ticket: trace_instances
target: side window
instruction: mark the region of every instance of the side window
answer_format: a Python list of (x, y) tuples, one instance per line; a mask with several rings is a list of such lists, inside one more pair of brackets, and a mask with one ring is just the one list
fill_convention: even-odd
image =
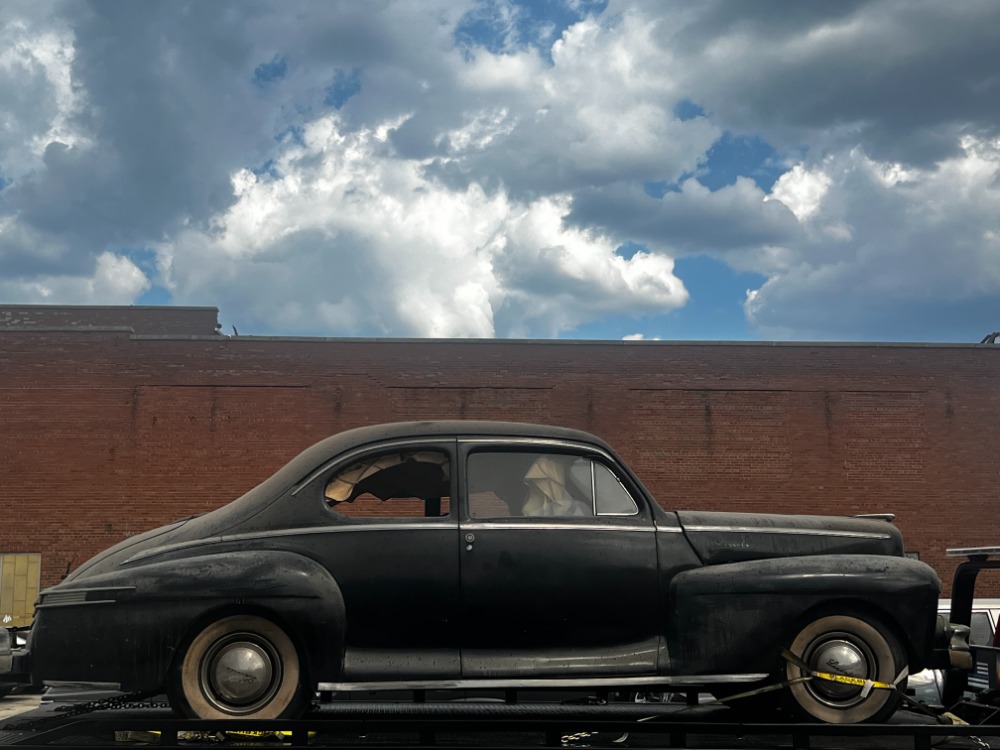
[(450, 465), (446, 452), (432, 450), (398, 450), (369, 456), (337, 472), (328, 482), (324, 494), (328, 505), (338, 513), (353, 517), (382, 518), (419, 518), (447, 516), (450, 512)]
[(636, 515), (639, 511), (635, 500), (622, 484), (620, 480), (603, 464), (592, 463), (594, 472), (596, 503), (595, 507), (597, 515)]
[(468, 462), (468, 483), (469, 513), (472, 518), (567, 517), (592, 517), (596, 515), (633, 515), (639, 512), (634, 500), (608, 468), (587, 458), (563, 454), (530, 452), (478, 452), (470, 455)]

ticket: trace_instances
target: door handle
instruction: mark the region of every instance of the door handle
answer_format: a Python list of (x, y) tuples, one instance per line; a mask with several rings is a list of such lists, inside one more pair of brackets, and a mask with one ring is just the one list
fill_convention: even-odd
[(475, 535), (471, 532), (466, 534), (464, 538), (466, 543), (466, 550), (470, 552), (473, 548), (473, 544), (475, 541)]

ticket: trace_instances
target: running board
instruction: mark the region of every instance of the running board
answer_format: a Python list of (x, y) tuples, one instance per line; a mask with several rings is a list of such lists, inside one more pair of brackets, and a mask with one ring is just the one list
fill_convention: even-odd
[(377, 691), (388, 690), (463, 690), (486, 689), (618, 688), (654, 686), (664, 688), (690, 688), (722, 684), (759, 682), (767, 678), (768, 673), (689, 676), (657, 676), (613, 678), (607, 677), (582, 678), (492, 679), (424, 680), (375, 681), (371, 682), (320, 682), (316, 690), (327, 692)]

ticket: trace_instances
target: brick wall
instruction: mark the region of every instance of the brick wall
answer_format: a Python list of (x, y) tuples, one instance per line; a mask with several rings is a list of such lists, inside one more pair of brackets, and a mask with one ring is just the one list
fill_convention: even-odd
[(475, 418), (537, 421), (596, 432), (618, 449), (663, 507), (836, 514), (895, 512), (909, 549), (936, 567), (947, 583), (955, 566), (944, 554), (946, 547), (1000, 544), (997, 504), (1000, 474), (995, 448), (1000, 444), (1000, 346), (796, 345), (628, 342), (398, 341), (140, 336), (121, 331), (0, 330), (0, 552), (41, 552), (43, 585), (51, 585), (70, 567), (123, 538), (173, 519), (213, 509), (247, 490), (315, 440), (353, 426), (416, 418)]

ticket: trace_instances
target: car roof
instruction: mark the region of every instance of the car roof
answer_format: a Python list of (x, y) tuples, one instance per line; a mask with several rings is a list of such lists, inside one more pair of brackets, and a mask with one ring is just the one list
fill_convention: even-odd
[(535, 439), (571, 442), (596, 448), (615, 458), (615, 453), (605, 442), (593, 435), (582, 431), (554, 426), (522, 423), (472, 420), (436, 420), (434, 421), (389, 423), (351, 429), (321, 440), (297, 455), (275, 473), (234, 501), (192, 522), (190, 533), (198, 533), (193, 525), (206, 526), (213, 530), (231, 528), (249, 518), (256, 516), (290, 490), (294, 494), (309, 480), (340, 456), (354, 449), (376, 448), (380, 444), (400, 440), (429, 440), (531, 438)]
[(431, 420), (427, 421), (398, 422), (353, 428), (322, 440), (301, 452), (274, 476), (289, 484), (295, 484), (303, 479), (317, 468), (344, 452), (350, 449), (394, 439), (497, 438), (521, 437), (571, 441), (596, 446), (614, 455), (614, 451), (601, 439), (589, 433), (569, 428), (548, 425), (484, 420)]

